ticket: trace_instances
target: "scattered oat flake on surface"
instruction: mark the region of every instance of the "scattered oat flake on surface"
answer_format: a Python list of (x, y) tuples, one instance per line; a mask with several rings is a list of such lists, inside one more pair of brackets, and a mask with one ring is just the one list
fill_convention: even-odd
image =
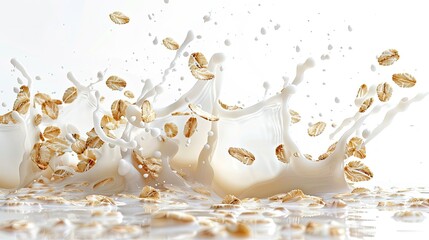
[(210, 80), (214, 78), (214, 74), (210, 72), (207, 68), (208, 67), (208, 63), (205, 57), (202, 53), (198, 52), (194, 53), (192, 53), (189, 58), (188, 65), (190, 69), (193, 76), (199, 80)]
[(72, 87), (67, 88), (63, 95), (62, 100), (63, 102), (67, 104), (71, 103), (76, 99), (78, 95), (78, 91), (76, 87), (72, 86)]
[(399, 60), (400, 57), (397, 50), (393, 49), (390, 49), (383, 51), (381, 55), (378, 57), (378, 61), (379, 65), (385, 66), (389, 66), (391, 65), (398, 60)]
[(130, 20), (129, 17), (128, 17), (121, 12), (117, 11), (113, 12), (114, 13), (109, 14), (110, 19), (116, 24), (125, 24), (129, 23)]
[(46, 127), (43, 133), (43, 136), (48, 139), (51, 139), (56, 137), (60, 135), (61, 131), (61, 129), (55, 126), (49, 126), (47, 127)]
[(322, 134), (325, 129), (326, 125), (326, 123), (322, 122), (318, 122), (314, 124), (308, 129), (308, 135), (314, 137), (319, 135)]
[(198, 106), (195, 104), (189, 103), (191, 104), (188, 104), (189, 109), (195, 114), (204, 119), (210, 121), (218, 121), (219, 119), (218, 117), (211, 114), (203, 110)]
[(360, 98), (365, 96), (368, 92), (368, 88), (366, 84), (362, 84), (358, 90), (356, 97), (356, 98)]
[(228, 233), (235, 237), (250, 237), (252, 232), (251, 233), (251, 228), (246, 224), (239, 222), (238, 223), (228, 224), (227, 223), (226, 229)]
[(48, 100), (44, 102), (43, 101), (42, 108), (42, 112), (49, 117), (54, 120), (58, 118), (59, 110), (59, 108), (56, 102), (52, 100)]
[(224, 204), (232, 204), (237, 205), (241, 204), (241, 200), (235, 196), (230, 194), (229, 194), (227, 195), (226, 195), (223, 199), (221, 203)]
[(411, 74), (405, 73), (400, 73), (396, 74), (393, 74), (392, 76), (392, 80), (400, 87), (405, 88), (409, 88), (415, 86), (416, 82), (416, 80)]
[(144, 187), (143, 187), (140, 193), (139, 197), (142, 198), (147, 198), (157, 200), (161, 199), (160, 198), (160, 194), (159, 190), (156, 189), (150, 186), (146, 186)]
[(171, 38), (167, 37), (168, 38), (163, 39), (163, 44), (167, 49), (172, 50), (177, 50), (179, 48), (179, 44)]
[(152, 122), (156, 118), (156, 114), (152, 107), (151, 103), (147, 100), (145, 100), (142, 105), (142, 121), (146, 123)]
[(126, 97), (131, 99), (135, 97), (133, 92), (129, 90), (127, 90), (124, 92), (124, 96), (126, 96)]
[(169, 122), (171, 123), (165, 123), (164, 127), (164, 131), (165, 131), (167, 137), (171, 138), (175, 138), (173, 137), (177, 136), (178, 132), (178, 128), (176, 124)]
[(373, 177), (373, 174), (369, 168), (361, 162), (359, 161), (351, 161), (344, 167), (344, 171), (347, 179), (352, 182), (368, 181), (369, 180)]
[(197, 119), (194, 117), (190, 117), (185, 124), (184, 129), (184, 136), (187, 138), (189, 138), (194, 134), (197, 127)]
[(253, 164), (253, 163), (255, 160), (255, 156), (250, 152), (243, 148), (239, 148), (231, 147), (228, 150), (228, 152), (231, 156), (235, 158), (244, 164), (249, 165)]
[(359, 109), (359, 112), (363, 113), (369, 108), (370, 108), (373, 102), (373, 98), (369, 98), (365, 100), (362, 104)]
[(275, 154), (276, 154), (278, 160), (285, 163), (289, 163), (289, 159), (286, 157), (285, 153), (284, 144), (281, 144), (277, 146), (275, 150)]
[(115, 75), (111, 76), (106, 80), (106, 86), (113, 90), (121, 90), (125, 88), (127, 84), (125, 80), (117, 76), (113, 76)]
[(366, 157), (366, 150), (363, 139), (362, 139), (358, 137), (352, 137), (347, 144), (346, 149), (346, 153), (347, 157), (354, 156), (358, 158), (363, 159)]
[(378, 85), (376, 91), (377, 91), (377, 95), (378, 97), (381, 102), (388, 102), (392, 95), (393, 89), (389, 84), (385, 82)]
[(290, 109), (289, 111), (291, 118), (291, 122), (294, 124), (300, 122), (301, 118), (301, 117), (298, 112), (295, 111)]
[(369, 193), (370, 191), (369, 189), (362, 187), (356, 187), (358, 188), (354, 188), (351, 193)]
[(159, 211), (152, 214), (152, 222), (156, 219), (162, 219), (169, 220), (167, 219), (173, 220), (184, 223), (191, 223), (196, 222), (196, 218), (193, 216), (192, 215), (181, 212), (175, 211)]

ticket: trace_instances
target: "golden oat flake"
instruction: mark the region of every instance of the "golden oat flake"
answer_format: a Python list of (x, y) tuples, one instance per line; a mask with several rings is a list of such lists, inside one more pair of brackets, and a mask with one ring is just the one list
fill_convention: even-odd
[(385, 66), (389, 66), (391, 65), (398, 60), (399, 60), (400, 57), (397, 50), (393, 49), (390, 49), (383, 51), (381, 55), (378, 57), (378, 61), (379, 65)]
[(389, 84), (385, 82), (378, 85), (376, 90), (377, 92), (378, 99), (382, 102), (388, 102), (392, 95), (393, 89)]
[(187, 121), (184, 128), (184, 136), (187, 138), (189, 138), (194, 134), (197, 127), (197, 119), (194, 117), (192, 117), (187, 120)]
[(308, 135), (314, 137), (319, 135), (322, 134), (325, 129), (326, 125), (326, 123), (322, 122), (318, 122), (314, 124), (308, 129)]
[(117, 76), (110, 76), (106, 81), (106, 86), (113, 90), (119, 90), (119, 91), (125, 88), (127, 84), (125, 80)]
[(411, 74), (405, 73), (397, 73), (399, 74), (394, 74), (392, 75), (392, 79), (399, 87), (404, 88), (409, 88), (415, 86), (416, 82), (416, 80)]
[(345, 175), (348, 180), (352, 182), (357, 182), (366, 181), (370, 180), (373, 176), (373, 174), (369, 168), (361, 162), (359, 161), (350, 161), (344, 168)]
[(194, 53), (192, 53), (189, 58), (188, 65), (190, 69), (193, 76), (199, 80), (210, 80), (214, 78), (214, 74), (210, 72), (207, 68), (208, 67), (208, 63), (205, 57), (202, 53), (198, 52)]
[(285, 145), (281, 144), (277, 146), (275, 150), (275, 154), (276, 154), (278, 160), (285, 163), (289, 163), (289, 158), (288, 160), (285, 154), (284, 146)]
[(218, 117), (211, 114), (203, 110), (198, 106), (195, 104), (190, 103), (188, 106), (191, 111), (195, 114), (204, 119), (210, 121), (218, 121), (219, 119)]
[(152, 122), (156, 118), (156, 114), (152, 107), (151, 103), (147, 100), (145, 100), (142, 105), (142, 121), (146, 123)]
[(255, 156), (250, 152), (243, 148), (239, 148), (231, 147), (228, 150), (228, 152), (231, 156), (235, 158), (244, 164), (249, 165), (253, 164), (253, 163), (255, 160)]
[(120, 25), (129, 23), (130, 20), (129, 17), (128, 17), (121, 12), (117, 11), (113, 12), (114, 13), (109, 14), (110, 19), (116, 24), (118, 24)]
[(78, 95), (77, 88), (73, 86), (66, 89), (66, 90), (64, 94), (63, 93), (62, 101), (67, 104), (71, 103), (76, 99)]
[(170, 138), (175, 138), (173, 137), (177, 136), (178, 132), (178, 128), (176, 124), (172, 123), (166, 123), (164, 126), (164, 130), (166, 134), (166, 136)]
[(177, 50), (179, 48), (179, 44), (176, 41), (169, 37), (168, 37), (164, 39), (163, 40), (163, 44), (167, 49), (172, 50)]

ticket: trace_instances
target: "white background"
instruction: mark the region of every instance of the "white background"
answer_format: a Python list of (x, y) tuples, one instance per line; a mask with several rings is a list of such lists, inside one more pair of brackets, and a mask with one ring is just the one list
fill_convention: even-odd
[[(174, 53), (160, 44), (163, 38), (170, 37), (181, 43), (189, 30), (202, 37), (191, 42), (188, 52), (201, 51), (209, 58), (213, 53), (222, 52), (229, 58), (224, 65), (225, 78), (222, 100), (230, 104), (241, 104), (250, 105), (262, 99), (264, 94), (263, 81), (270, 82), (269, 95), (281, 90), (283, 76), (293, 77), (296, 64), (310, 57), (316, 59), (317, 67), (309, 72), (292, 105), (304, 118), (294, 133), (302, 145), (309, 146), (307, 151), (316, 157), (331, 144), (326, 135), (333, 130), (329, 127), (325, 134), (316, 139), (307, 138), (305, 130), (307, 123), (321, 120), (339, 124), (341, 119), (352, 115), (357, 108), (352, 104), (358, 88), (362, 83), (375, 84), (386, 81), (394, 85), (390, 78), (393, 72), (408, 72), (415, 76), (418, 83), (413, 89), (400, 89), (395, 85), (392, 103), (403, 97), (429, 90), (428, 46), (427, 24), (429, 20), (424, 1), (404, 1), (400, 4), (390, 1), (213, 1), (196, 0), (188, 1), (170, 0), (168, 4), (161, 0), (141, 1), (86, 1), (80, 0), (58, 1), (17, 1), (1, 2), (2, 16), (0, 42), (0, 101), (8, 105), (0, 108), (1, 113), (9, 111), (14, 99), (13, 87), (19, 86), (16, 80), (20, 75), (14, 72), (9, 60), (16, 57), (27, 69), (32, 77), (38, 76), (43, 80), (35, 82), (37, 90), (62, 96), (63, 91), (70, 85), (66, 78), (66, 73), (71, 70), (80, 80), (93, 81), (98, 71), (107, 69), (107, 75), (114, 74), (126, 79), (131, 89), (136, 95), (142, 85), (140, 80), (149, 78), (156, 82), (160, 80), (162, 70), (168, 67)], [(368, 157), (365, 161), (376, 174), (372, 184), (383, 185), (428, 186), (429, 166), (427, 157), (428, 113), (428, 99), (412, 106), (407, 113), (399, 116), (389, 129), (367, 146)], [(163, 100), (172, 101), (179, 96), (179, 87), (182, 93), (196, 82), (186, 68), (187, 58), (182, 57), (176, 71), (169, 79), (171, 86)], [(397, 49), (402, 58), (391, 67), (378, 66), (376, 58), (382, 51), (391, 48)], [(120, 11), (131, 17), (128, 25), (114, 25), (107, 16), (114, 11)], [(331, 60), (321, 61), (321, 54), (329, 54)], [(205, 23), (203, 19), (204, 15), (210, 15), (211, 20)], [(226, 39), (231, 41), (230, 47), (223, 44)], [(371, 71), (370, 65), (376, 65), (376, 72)], [(266, 35), (261, 34), (261, 28), (266, 28)], [(340, 103), (333, 102), (335, 97), (340, 98)], [(156, 36), (159, 44), (152, 44)], [(329, 43), (334, 47), (328, 51)], [(280, 29), (273, 29), (279, 23)]]

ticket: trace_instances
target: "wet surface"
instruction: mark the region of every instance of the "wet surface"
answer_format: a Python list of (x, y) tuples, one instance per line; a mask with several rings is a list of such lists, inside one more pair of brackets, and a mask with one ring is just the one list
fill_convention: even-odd
[(78, 184), (57, 188), (51, 187), (43, 184), (35, 183), (31, 187), (12, 192), (2, 191), (0, 203), (0, 235), (2, 239), (113, 239), (170, 238), (174, 239), (207, 238), (222, 238), (245, 237), (255, 239), (317, 239), (321, 238), (366, 239), (407, 236), (408, 237), (422, 237), (429, 233), (426, 224), (429, 208), (429, 189), (422, 188), (390, 189), (375, 188), (371, 189), (358, 188), (349, 193), (323, 195), (323, 201), (313, 196), (290, 193), (263, 199), (250, 198), (237, 200), (239, 204), (222, 204), (222, 199), (201, 189), (197, 192), (171, 187), (160, 191), (160, 199), (140, 198), (139, 193), (131, 194), (118, 194), (110, 196), (96, 195), (86, 195)]

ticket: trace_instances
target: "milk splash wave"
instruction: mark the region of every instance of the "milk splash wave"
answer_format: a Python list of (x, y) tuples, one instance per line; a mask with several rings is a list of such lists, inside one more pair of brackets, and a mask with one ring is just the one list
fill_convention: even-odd
[[(331, 136), (332, 139), (345, 128), (344, 132), (339, 138), (335, 151), (323, 161), (311, 161), (305, 158), (290, 133), (291, 123), (289, 104), (303, 79), (306, 71), (314, 66), (314, 60), (310, 59), (297, 66), (295, 79), (291, 83), (285, 82), (283, 90), (278, 94), (245, 109), (225, 110), (218, 103), (223, 78), (220, 66), (226, 57), (219, 53), (213, 55), (209, 61), (208, 70), (215, 74), (215, 79), (208, 81), (198, 81), (190, 90), (174, 103), (162, 108), (154, 108), (157, 117), (153, 122), (144, 124), (141, 120), (142, 113), (141, 106), (146, 99), (153, 102), (183, 51), (194, 38), (193, 33), (189, 32), (169, 68), (165, 70), (161, 83), (155, 86), (147, 79), (136, 103), (128, 106), (125, 116), (126, 122), (114, 131), (116, 139), (109, 137), (102, 129), (100, 123), (103, 116), (111, 113), (101, 107), (99, 93), (93, 89), (95, 84), (104, 78), (102, 73), (98, 74), (99, 81), (84, 87), (70, 72), (67, 77), (78, 90), (78, 97), (72, 103), (62, 107), (58, 119), (53, 120), (45, 116), (39, 126), (34, 126), (33, 119), (37, 112), (31, 97), (29, 113), (22, 115), (12, 111), (12, 117), (16, 120), (16, 124), (0, 125), (0, 187), (12, 189), (23, 187), (42, 176), (49, 178), (54, 170), (64, 170), (73, 174), (60, 181), (51, 182), (59, 185), (82, 182), (89, 182), (88, 192), (94, 191), (106, 194), (121, 192), (134, 192), (146, 185), (158, 187), (172, 185), (184, 188), (190, 188), (194, 186), (204, 186), (220, 195), (231, 194), (241, 197), (265, 197), (298, 188), (309, 194), (328, 192), (346, 191), (349, 187), (344, 175), (344, 163), (347, 140), (354, 134), (361, 131), (362, 125), (368, 117), (385, 112), (385, 120), (372, 130), (365, 130), (363, 136), (366, 145), (386, 127), (390, 124), (396, 114), (406, 110), (411, 103), (422, 100), (428, 93), (419, 94), (410, 99), (404, 98), (394, 107), (385, 104), (373, 104), (372, 109), (346, 119)], [(94, 150), (98, 161), (92, 168), (84, 172), (75, 172), (76, 158), (70, 149), (60, 156), (51, 159), (48, 170), (41, 171), (30, 158), (30, 153), (35, 143), (39, 141), (39, 133), (44, 127), (54, 125), (62, 129), (60, 137), (65, 137), (71, 144), (74, 140), (72, 134), (83, 133), (94, 128), (96, 133), (105, 143), (101, 148)], [(172, 122), (181, 128), (190, 116), (171, 116), (172, 112), (187, 112), (189, 103), (200, 105), (202, 109), (220, 118), (220, 120), (212, 122), (198, 118), (197, 132), (188, 140), (182, 133), (173, 138), (165, 137), (162, 130), (165, 123)], [(140, 173), (138, 165), (132, 159), (133, 150), (145, 157), (153, 156), (162, 160), (162, 169), (157, 178), (151, 179)], [(255, 156), (255, 163), (247, 166), (231, 157), (228, 152), (229, 147), (238, 147), (250, 150)], [(12, 58), (11, 62), (27, 81), (27, 85), (31, 89), (32, 79), (18, 61)], [(274, 150), (279, 144), (284, 144), (285, 154), (290, 163), (277, 161)], [(110, 182), (94, 190), (93, 185), (108, 177)], [(371, 86), (366, 97), (376, 96), (375, 86)], [(356, 99), (356, 105), (360, 106), (365, 99)], [(181, 172), (187, 176), (183, 179), (176, 171)], [(247, 179), (255, 180), (251, 185)]]

